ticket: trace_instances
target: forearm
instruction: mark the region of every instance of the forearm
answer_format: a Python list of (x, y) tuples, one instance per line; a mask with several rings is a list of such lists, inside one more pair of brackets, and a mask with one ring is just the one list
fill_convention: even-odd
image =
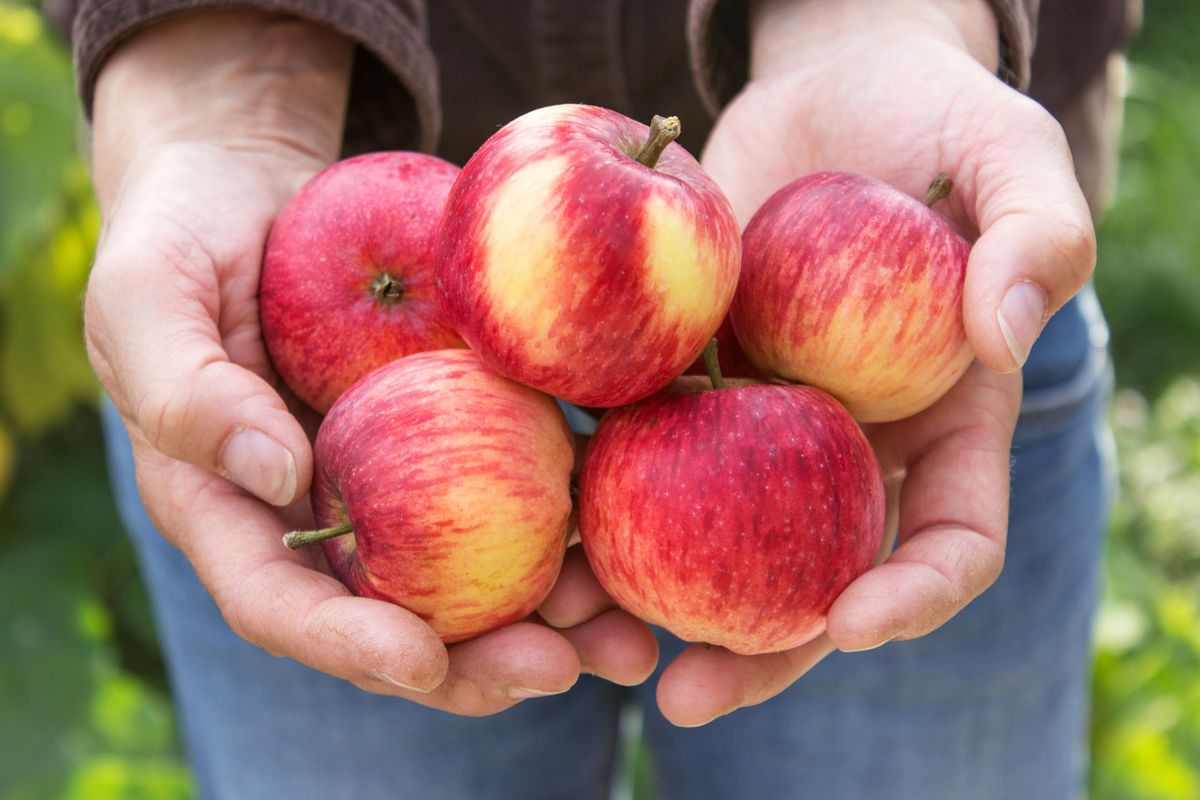
[(756, 0), (750, 4), (750, 77), (757, 78), (777, 73), (803, 61), (826, 58), (844, 59), (853, 48), (860, 45), (868, 47), (882, 37), (889, 39), (909, 35), (943, 41), (959, 46), (994, 73), (999, 67), (999, 39), (995, 15), (987, 0)]
[(353, 43), (329, 29), (295, 18), (248, 10), (225, 10), (190, 14), (158, 23), (130, 37), (107, 59), (96, 84), (93, 143), (95, 180), (102, 208), (111, 198), (133, 155), (170, 142), (212, 142), (228, 148), (275, 154), (322, 163), (337, 159), (344, 125)]

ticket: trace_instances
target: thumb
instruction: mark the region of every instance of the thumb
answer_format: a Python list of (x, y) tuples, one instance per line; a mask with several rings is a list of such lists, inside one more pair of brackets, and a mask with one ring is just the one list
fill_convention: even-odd
[[(306, 491), (311, 478), (312, 456), (307, 436), (276, 391), (261, 376), (231, 361), (222, 344), (220, 319), (233, 313), (226, 306), (234, 303), (220, 285), (217, 268), (194, 248), (175, 258), (154, 258), (154, 252), (172, 252), (165, 248), (109, 248), (101, 250), (93, 270), (85, 305), (85, 325), (89, 354), (98, 375), (127, 423), (138, 428), (152, 446), (167, 456), (215, 471), (262, 500), (277, 505), (287, 505)], [(251, 276), (258, 274), (255, 266), (246, 264)], [(253, 292), (241, 302), (253, 303)]]
[(1061, 128), (1039, 107), (1028, 125), (1014, 129), (1012, 136), (982, 152), (975, 180), (976, 214), (982, 232), (970, 255), (964, 288), (964, 323), (969, 340), (981, 361), (996, 371), (1011, 372), (1022, 367), (1047, 320), (1079, 290), (1091, 276), (1096, 256), (1095, 234), (1089, 209), (1075, 177), (1071, 157)]

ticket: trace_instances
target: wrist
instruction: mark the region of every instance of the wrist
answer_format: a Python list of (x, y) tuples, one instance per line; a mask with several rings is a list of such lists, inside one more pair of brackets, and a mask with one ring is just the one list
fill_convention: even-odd
[(842, 60), (856, 46), (871, 47), (882, 42), (892, 43), (900, 39), (940, 41), (963, 50), (994, 74), (999, 67), (999, 35), (995, 15), (987, 0), (750, 0), (750, 76), (760, 78), (786, 71), (804, 63), (826, 57)]
[(340, 151), (354, 44), (333, 31), (299, 19), (249, 10), (225, 10), (191, 14), (161, 22), (130, 37), (107, 60), (97, 80), (93, 121), (93, 149), (97, 188), (116, 184), (134, 154), (175, 143), (197, 142), (321, 163), (333, 161)]

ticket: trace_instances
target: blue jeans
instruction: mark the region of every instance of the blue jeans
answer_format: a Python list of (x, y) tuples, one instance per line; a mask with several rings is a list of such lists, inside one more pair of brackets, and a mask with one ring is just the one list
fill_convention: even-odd
[[(128, 441), (111, 407), (105, 413), (112, 478), (121, 513), (136, 546), (156, 614), (189, 755), (203, 797), (239, 800), (291, 798), (422, 798), (523, 800), (609, 797), (618, 756), (621, 710), (640, 709), (661, 798), (831, 798), (1063, 800), (1078, 795), (1084, 775), (1090, 628), (1095, 605), (1108, 482), (1101, 412), (1107, 384), (1103, 324), (1087, 296), (1054, 318), (1026, 371), (1028, 389), (1014, 445), (1013, 492), (1006, 566), (995, 585), (934, 634), (859, 654), (834, 654), (780, 696), (697, 729), (675, 729), (658, 713), (653, 699), (657, 675), (641, 687), (622, 688), (585, 676), (565, 695), (528, 701), (490, 719), (459, 718), (392, 698), (374, 696), (288, 660), (273, 657), (241, 641), (230, 631), (185, 559), (154, 530), (138, 499)], [(685, 645), (660, 633), (663, 666)]]

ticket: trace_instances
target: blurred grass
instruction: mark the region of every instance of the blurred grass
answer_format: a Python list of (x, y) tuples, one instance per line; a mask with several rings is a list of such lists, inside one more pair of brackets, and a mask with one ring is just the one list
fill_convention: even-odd
[[(0, 796), (6, 800), (83, 798), (167, 800), (192, 796), (192, 788), (180, 752), (150, 614), (104, 481), (102, 446), (94, 409), (97, 387), (85, 368), (78, 305), (98, 225), (77, 151), (69, 57), (26, 4), (0, 1), (0, 497)], [(1200, 410), (1200, 95), (1200, 4), (1192, 0), (1148, 0), (1145, 29), (1133, 48), (1117, 201), (1101, 227), (1097, 288), (1111, 323), (1119, 386), (1112, 417), (1121, 457), (1120, 491), (1109, 543), (1106, 593), (1097, 628), (1091, 793), (1102, 800), (1195, 800), (1200, 794)], [(644, 751), (633, 749), (636, 796), (649, 797), (653, 780)]]

